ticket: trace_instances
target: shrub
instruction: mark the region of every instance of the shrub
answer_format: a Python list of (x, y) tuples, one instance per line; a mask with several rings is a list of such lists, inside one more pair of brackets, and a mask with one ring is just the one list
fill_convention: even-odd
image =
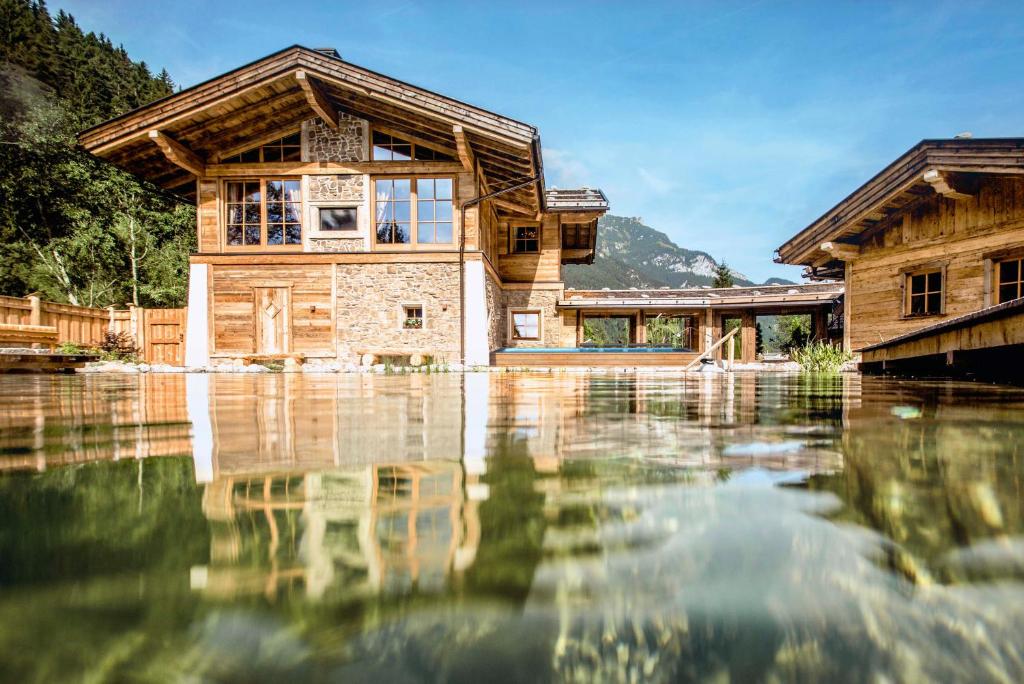
[(830, 373), (837, 373), (845, 363), (853, 358), (852, 354), (826, 341), (819, 340), (791, 349), (791, 358), (800, 365), (803, 372)]
[(97, 348), (102, 360), (113, 361), (137, 362), (141, 350), (135, 346), (135, 339), (128, 332), (106, 332)]

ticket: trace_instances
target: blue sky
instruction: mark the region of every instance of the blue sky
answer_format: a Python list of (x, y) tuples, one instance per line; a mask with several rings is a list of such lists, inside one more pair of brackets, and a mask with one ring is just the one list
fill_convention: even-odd
[(102, 31), (155, 68), (166, 67), (177, 83), (186, 87), (292, 44), (337, 47), (344, 59), (539, 126), (543, 140), (548, 186), (591, 185), (604, 189), (616, 214), (639, 217), (685, 247), (704, 250), (758, 281), (771, 276), (798, 278), (799, 269), (772, 264), (773, 250), (922, 138), (947, 137), (969, 130), (977, 137), (1024, 136), (1024, 2), (708, 2), (704, 3), (590, 2), (324, 2), (202, 1), (50, 0), (50, 10), (69, 10), (85, 30)]

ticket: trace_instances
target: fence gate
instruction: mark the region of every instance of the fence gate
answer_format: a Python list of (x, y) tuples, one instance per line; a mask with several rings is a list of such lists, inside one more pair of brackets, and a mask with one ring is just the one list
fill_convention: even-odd
[(142, 309), (142, 336), (141, 345), (144, 359), (149, 363), (154, 364), (183, 365), (184, 359), (186, 308), (178, 309)]

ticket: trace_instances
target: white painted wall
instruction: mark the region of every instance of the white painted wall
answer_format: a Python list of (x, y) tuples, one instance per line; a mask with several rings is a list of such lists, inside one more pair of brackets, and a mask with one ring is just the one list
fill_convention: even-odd
[(488, 327), (488, 319), (487, 315), (484, 265), (482, 261), (468, 261), (464, 264), (465, 304), (465, 365), (489, 366)]
[(199, 367), (209, 365), (209, 323), (208, 300), (208, 266), (204, 264), (190, 264), (189, 275), (188, 302), (186, 332), (185, 367)]

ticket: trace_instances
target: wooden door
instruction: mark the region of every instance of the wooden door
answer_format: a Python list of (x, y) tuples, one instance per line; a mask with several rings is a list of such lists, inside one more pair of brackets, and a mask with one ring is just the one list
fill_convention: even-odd
[(258, 287), (254, 288), (256, 312), (256, 354), (261, 355), (279, 355), (289, 353), (291, 332), (289, 302), (290, 298), (289, 287)]
[(186, 308), (178, 309), (142, 309), (143, 339), (143, 356), (146, 362), (153, 364), (163, 364), (179, 366), (184, 363)]

